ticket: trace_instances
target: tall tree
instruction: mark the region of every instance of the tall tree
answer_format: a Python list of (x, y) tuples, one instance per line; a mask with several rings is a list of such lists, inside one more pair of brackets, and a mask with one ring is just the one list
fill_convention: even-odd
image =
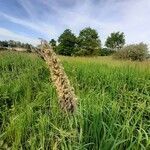
[(70, 56), (73, 54), (74, 54), (75, 47), (76, 41), (76, 36), (72, 33), (70, 29), (66, 29), (60, 36), (58, 40), (59, 44), (57, 48), (57, 50), (58, 54)]
[(76, 54), (79, 55), (85, 55), (83, 56), (90, 55), (94, 55), (98, 54), (101, 48), (101, 42), (99, 38), (98, 34), (96, 30), (89, 27), (87, 28), (86, 28), (80, 31), (78, 39), (77, 50)]
[(110, 37), (109, 35), (108, 38), (106, 40), (105, 45), (106, 47), (111, 49), (116, 50), (120, 49), (124, 46), (125, 42), (125, 36), (123, 32), (119, 33), (121, 32), (113, 32), (115, 33), (111, 33)]

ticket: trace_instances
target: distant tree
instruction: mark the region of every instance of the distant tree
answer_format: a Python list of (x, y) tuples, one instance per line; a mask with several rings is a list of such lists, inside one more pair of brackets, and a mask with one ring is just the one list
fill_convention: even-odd
[(4, 42), (0, 41), (0, 47), (3, 47), (3, 43)]
[(26, 42), (24, 47), (27, 49), (31, 48), (30, 47), (30, 44), (27, 43)]
[(54, 39), (51, 39), (49, 43), (52, 47), (55, 52), (56, 50), (56, 45), (57, 47), (56, 42)]
[(80, 31), (79, 36), (77, 40), (76, 55), (85, 55), (83, 56), (90, 55), (97, 55), (99, 52), (101, 48), (101, 42), (99, 38), (98, 34), (96, 30), (89, 27), (87, 28), (86, 28)]
[(26, 49), (28, 52), (31, 52), (33, 47), (35, 47), (30, 44), (26, 43), (22, 43), (19, 41), (10, 40), (8, 41), (0, 41), (0, 47), (4, 47), (3, 48), (7, 47), (16, 48), (17, 47)]
[(8, 47), (9, 43), (8, 45), (8, 41), (1, 41), (0, 44), (1, 47)]
[(121, 32), (113, 32), (115, 33), (111, 33), (110, 37), (109, 35), (105, 43), (105, 46), (108, 48), (112, 48), (110, 49), (116, 50), (120, 49), (124, 46), (125, 42), (125, 36), (123, 32), (119, 33)]
[(8, 43), (9, 47), (16, 47), (17, 45), (15, 41), (11, 40), (9, 40)]
[(59, 44), (57, 48), (57, 50), (58, 54), (70, 56), (74, 54), (75, 47), (76, 41), (76, 36), (72, 33), (70, 29), (66, 29), (60, 36), (58, 40)]
[(16, 41), (16, 47), (21, 47), (21, 42), (20, 41)]

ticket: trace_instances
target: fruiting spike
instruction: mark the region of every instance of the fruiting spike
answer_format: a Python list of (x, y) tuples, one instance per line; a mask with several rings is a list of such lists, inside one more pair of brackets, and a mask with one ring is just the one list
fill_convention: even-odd
[(74, 112), (77, 106), (76, 107), (77, 99), (74, 92), (74, 88), (70, 85), (70, 82), (58, 58), (52, 48), (45, 40), (41, 40), (41, 46), (39, 50), (37, 51), (44, 59), (48, 65), (49, 69), (51, 73), (51, 77), (54, 84), (56, 88), (57, 93), (59, 98), (60, 108), (66, 112)]

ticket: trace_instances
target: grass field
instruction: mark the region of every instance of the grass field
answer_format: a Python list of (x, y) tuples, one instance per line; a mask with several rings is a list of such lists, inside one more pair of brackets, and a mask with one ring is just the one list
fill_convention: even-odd
[(74, 87), (78, 98), (78, 110), (73, 116), (64, 114), (60, 110), (55, 89), (52, 85), (49, 72), (44, 61), (33, 54), (10, 52), (0, 52), (0, 135), (0, 149), (8, 147), (14, 150), (60, 150), (111, 150), (146, 150), (150, 149), (150, 62), (140, 62), (118, 61), (113, 60), (109, 57), (85, 58), (78, 58), (60, 57), (66, 72)]

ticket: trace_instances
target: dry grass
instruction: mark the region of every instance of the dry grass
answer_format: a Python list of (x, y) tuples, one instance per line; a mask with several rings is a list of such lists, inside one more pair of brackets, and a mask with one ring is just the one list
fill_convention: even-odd
[(72, 112), (72, 113), (76, 110), (77, 104), (77, 99), (75, 95), (74, 89), (71, 85), (69, 80), (58, 58), (52, 48), (48, 43), (44, 42), (41, 46), (40, 51), (41, 56), (42, 56), (48, 65), (51, 73), (52, 80), (56, 88), (57, 93), (59, 98), (59, 102), (62, 110), (64, 110), (66, 112)]

